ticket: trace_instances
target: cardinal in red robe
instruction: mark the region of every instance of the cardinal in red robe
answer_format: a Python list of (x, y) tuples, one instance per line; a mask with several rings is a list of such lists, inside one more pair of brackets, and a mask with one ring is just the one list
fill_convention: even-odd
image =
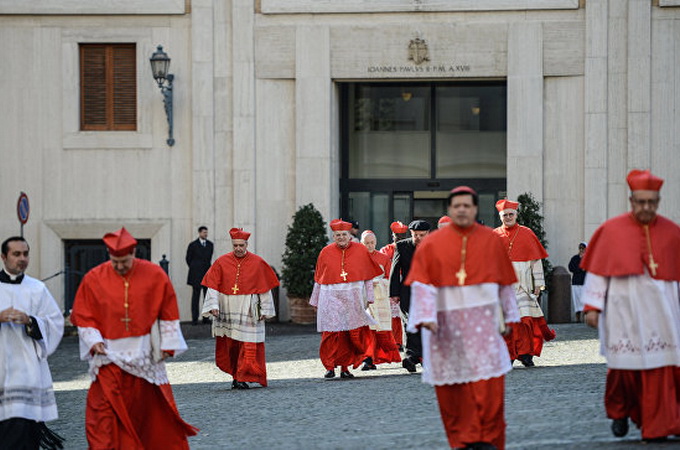
[(202, 284), (208, 288), (202, 311), (203, 317), (213, 317), (212, 333), (216, 340), (216, 363), (219, 368), (233, 377), (232, 389), (249, 389), (248, 382), (255, 382), (267, 387), (265, 352), (265, 319), (274, 317), (276, 313), (271, 290), (279, 285), (278, 278), (267, 262), (257, 255), (247, 250), (250, 233), (237, 228), (231, 228), (230, 233), (233, 251), (218, 258), (205, 275)]
[(642, 437), (645, 441), (662, 441), (673, 435), (680, 435), (680, 306), (679, 293), (680, 271), (680, 226), (657, 213), (663, 180), (647, 170), (632, 170), (626, 178), (631, 191), (630, 199), (631, 211), (606, 221), (594, 232), (580, 266), (588, 272), (583, 290), (585, 322), (589, 325), (600, 329), (601, 353), (606, 357), (608, 369), (606, 381), (605, 404), (607, 416), (612, 419), (612, 433), (618, 437), (626, 436), (630, 419), (640, 428)]
[(383, 270), (383, 274), (379, 275), (373, 279), (374, 302), (369, 307), (369, 311), (377, 323), (370, 327), (370, 340), (367, 344), (368, 351), (362, 370), (375, 370), (377, 364), (400, 362), (401, 356), (392, 332), (392, 319), (391, 302), (389, 296), (389, 278), (391, 259), (386, 255), (376, 250), (376, 235), (370, 230), (365, 230), (361, 235), (361, 242), (367, 249), (372, 259)]
[[(401, 309), (398, 301), (394, 301), (390, 298), (390, 303), (392, 315), (392, 333), (400, 351), (403, 349), (404, 341), (404, 333)], [(393, 259), (396, 247), (396, 242), (402, 239), (408, 238), (408, 226), (400, 221), (393, 221), (390, 226), (393, 242), (381, 248), (380, 252), (386, 254), (391, 261)]]
[(342, 378), (354, 378), (348, 366), (358, 367), (365, 358), (370, 331), (369, 326), (377, 323), (366, 310), (368, 304), (374, 302), (373, 285), (373, 278), (383, 274), (383, 270), (371, 258), (366, 248), (360, 243), (352, 242), (350, 237), (351, 223), (337, 219), (330, 222), (335, 242), (323, 248), (318, 257), (314, 277), (315, 283), (310, 301), (311, 305), (317, 308), (317, 330), (323, 333), (320, 346), (320, 359), (326, 370), (325, 378), (335, 378), (335, 368), (340, 365)]
[(160, 266), (135, 257), (136, 241), (124, 227), (114, 233), (106, 234), (103, 239), (109, 253), (110, 260), (90, 270), (83, 278), (76, 295), (70, 319), (78, 329), (82, 359), (89, 361), (89, 372), (93, 380), (88, 393), (86, 411), (86, 434), (90, 448), (109, 448), (142, 449), (156, 448), (173, 449), (189, 449), (187, 436), (195, 435), (198, 429), (184, 422), (178, 412), (167, 376), (164, 360), (187, 349), (179, 324), (179, 316), (176, 296), (170, 280)]
[(512, 366), (506, 345), (501, 334), (520, 320), (513, 287), (516, 277), (506, 251), (491, 229), (475, 222), (478, 209), (478, 195), (471, 187), (461, 186), (450, 192), (448, 212), (453, 222), (424, 238), (415, 253), (406, 282), (411, 288), (411, 300), (407, 330), (411, 332), (422, 327), (423, 363), (423, 382), (434, 385), (442, 419), (451, 448), (505, 448), (504, 393), (504, 375), (511, 370)]
[(513, 327), (512, 333), (506, 336), (506, 341), (512, 360), (519, 359), (525, 367), (531, 367), (535, 365), (532, 357), (541, 355), (544, 340), (548, 341), (555, 338), (555, 332), (548, 327), (542, 310), (538, 302), (539, 297), (545, 286), (542, 259), (546, 258), (548, 254), (532, 230), (517, 223), (517, 211), (520, 203), (508, 200), (500, 200), (495, 204), (504, 225), (493, 230), (501, 239), (513, 264), (518, 280), (516, 287), (516, 296), (521, 317), (521, 323)]

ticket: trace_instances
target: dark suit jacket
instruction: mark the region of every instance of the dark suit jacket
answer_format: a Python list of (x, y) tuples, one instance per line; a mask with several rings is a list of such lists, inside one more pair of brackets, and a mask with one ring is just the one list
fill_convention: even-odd
[(400, 296), (400, 306), (403, 312), (408, 313), (410, 305), (410, 299), (411, 293), (410, 286), (406, 286), (402, 283), (406, 278), (409, 272), (414, 252), (416, 248), (412, 238), (407, 238), (396, 243), (395, 252), (393, 258), (390, 276), (390, 297)]
[(202, 246), (199, 239), (194, 240), (188, 246), (185, 259), (189, 269), (188, 273), (187, 284), (193, 286), (200, 286), (204, 276), (210, 267), (213, 253), (213, 243), (207, 239), (205, 247)]

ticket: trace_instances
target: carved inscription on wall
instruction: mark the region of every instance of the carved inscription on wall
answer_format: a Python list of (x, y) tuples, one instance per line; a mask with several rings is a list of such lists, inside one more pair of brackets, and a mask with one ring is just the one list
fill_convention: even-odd
[(462, 64), (452, 63), (450, 64), (438, 64), (414, 66), (410, 65), (375, 65), (367, 66), (366, 72), (370, 74), (431, 74), (435, 75), (452, 74), (457, 74), (461, 75), (470, 72), (472, 69), (470, 64)]

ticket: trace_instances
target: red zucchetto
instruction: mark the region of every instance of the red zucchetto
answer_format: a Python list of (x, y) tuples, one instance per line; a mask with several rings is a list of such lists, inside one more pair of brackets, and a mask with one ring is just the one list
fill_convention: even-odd
[(438, 225), (450, 223), (452, 222), (452, 219), (448, 216), (443, 216), (439, 219), (438, 224)]
[(393, 233), (399, 234), (406, 233), (408, 230), (408, 226), (399, 221), (396, 221), (391, 223), (390, 228)]
[(472, 188), (468, 186), (458, 186), (450, 191), (451, 194), (455, 194), (464, 193), (470, 194), (474, 196), (477, 196), (477, 192)]
[(246, 232), (241, 228), (231, 228), (229, 232), (229, 234), (232, 240), (238, 239), (245, 240), (247, 241), (251, 234), (251, 233)]
[(655, 191), (659, 191), (665, 180), (654, 175), (648, 170), (641, 170), (635, 169), (629, 173), (626, 179), (631, 191), (644, 190)]
[(349, 222), (344, 221), (340, 219), (335, 219), (330, 222), (330, 228), (334, 231), (350, 231), (352, 228), (352, 224)]
[(517, 210), (519, 206), (519, 203), (505, 199), (496, 202), (495, 206), (498, 211), (501, 212), (507, 209)]
[(103, 238), (103, 240), (110, 254), (110, 255), (118, 257), (130, 254), (137, 244), (137, 240), (123, 227), (121, 229), (115, 232), (106, 234)]

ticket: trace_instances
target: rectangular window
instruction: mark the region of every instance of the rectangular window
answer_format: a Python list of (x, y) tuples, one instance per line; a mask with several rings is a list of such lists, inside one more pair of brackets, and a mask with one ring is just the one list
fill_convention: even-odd
[(80, 44), (80, 75), (81, 131), (135, 131), (137, 127), (136, 48), (136, 44)]
[(351, 127), (349, 131), (349, 177), (357, 179), (403, 178), (428, 178), (430, 174), (430, 100), (430, 88), (426, 86), (412, 85), (375, 84), (350, 84), (349, 109)]

